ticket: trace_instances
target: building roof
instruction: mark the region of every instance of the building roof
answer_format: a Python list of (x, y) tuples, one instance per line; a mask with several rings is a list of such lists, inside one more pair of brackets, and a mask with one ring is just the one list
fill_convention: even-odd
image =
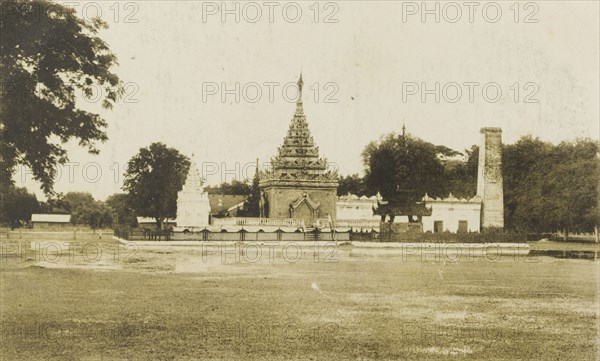
[(475, 196), (471, 198), (458, 198), (454, 197), (451, 192), (447, 198), (437, 198), (429, 197), (427, 193), (423, 198), (423, 201), (427, 203), (482, 203), (482, 200), (480, 196)]
[(360, 197), (354, 194), (348, 193), (347, 195), (337, 196), (338, 201), (365, 201), (374, 202), (381, 201), (382, 199), (381, 195), (379, 193), (376, 195), (370, 197), (364, 196), (366, 195), (360, 196)]
[(31, 221), (33, 222), (56, 223), (69, 223), (71, 218), (71, 214), (32, 214), (31, 217)]
[(244, 195), (228, 195), (210, 194), (208, 195), (211, 211), (211, 213), (216, 214), (226, 212), (239, 206), (243, 204), (248, 197)]

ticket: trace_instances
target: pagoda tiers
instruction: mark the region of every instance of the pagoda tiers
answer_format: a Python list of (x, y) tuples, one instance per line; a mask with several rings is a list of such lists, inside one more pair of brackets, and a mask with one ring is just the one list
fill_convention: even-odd
[(276, 157), (271, 160), (271, 166), (269, 170), (261, 172), (259, 186), (261, 190), (261, 196), (260, 205), (261, 217), (272, 218), (290, 218), (303, 220), (306, 226), (310, 226), (320, 218), (328, 218), (329, 214), (335, 221), (338, 180), (337, 172), (329, 169), (327, 160), (319, 157), (319, 149), (316, 145), (311, 135), (303, 108), (302, 95), (303, 80), (301, 74), (298, 83), (298, 96), (295, 113), (292, 119), (287, 133)]

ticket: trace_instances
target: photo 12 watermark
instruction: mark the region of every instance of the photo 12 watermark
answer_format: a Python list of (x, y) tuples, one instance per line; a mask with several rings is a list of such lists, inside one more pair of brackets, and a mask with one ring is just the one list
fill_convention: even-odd
[(514, 2), (504, 1), (500, 2), (468, 1), (459, 2), (451, 1), (402, 1), (402, 23), (409, 23), (479, 23), (477, 22), (492, 24), (506, 22), (510, 22), (528, 24), (535, 24), (539, 23), (540, 6), (538, 2), (524, 1)]
[(422, 82), (411, 81), (407, 82), (402, 82), (402, 103), (414, 102), (429, 103), (477, 103), (481, 102), (490, 103), (497, 103), (503, 100), (516, 103), (531, 104), (537, 104), (541, 102), (537, 97), (540, 90), (540, 85), (535, 82), (516, 82), (509, 84), (503, 83), (504, 85), (494, 81), (484, 82), (475, 81), (455, 82)]
[[(214, 101), (224, 103), (242, 103), (240, 102), (253, 103), (264, 102), (273, 103), (277, 101), (284, 101), (290, 103), (294, 103), (298, 101), (300, 94), (299, 85), (295, 82), (282, 83), (278, 82), (251, 82), (243, 83), (237, 82), (231, 83), (212, 81), (202, 82), (202, 102), (206, 103)], [(334, 82), (315, 82), (310, 84), (305, 84), (302, 88), (302, 95), (305, 100), (310, 100), (315, 103), (337, 104), (339, 102), (338, 95), (340, 88), (338, 84)]]
[(315, 1), (311, 2), (305, 1), (296, 2), (292, 1), (264, 1), (260, 2), (252, 1), (204, 1), (201, 3), (202, 23), (249, 23), (253, 24), (260, 23), (285, 23), (292, 24), (301, 23), (324, 24), (336, 24), (340, 22), (340, 2), (324, 1)]

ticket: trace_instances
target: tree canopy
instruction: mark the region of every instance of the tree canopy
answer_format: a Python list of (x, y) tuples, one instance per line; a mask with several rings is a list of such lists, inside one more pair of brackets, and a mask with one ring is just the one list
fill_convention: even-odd
[(230, 182), (224, 182), (216, 186), (206, 186), (204, 189), (205, 192), (209, 194), (236, 195), (250, 195), (252, 191), (252, 187), (248, 180), (239, 181), (234, 179)]
[(443, 146), (438, 146), (409, 135), (397, 135), (393, 133), (384, 136), (378, 141), (369, 143), (365, 148), (362, 154), (365, 171), (365, 183), (367, 192), (374, 194), (379, 191), (384, 198), (390, 201), (403, 204), (411, 204), (419, 200), (427, 193), (432, 196), (443, 196), (447, 191), (446, 175), (443, 161), (444, 157), (453, 157), (460, 153)]
[[(599, 146), (597, 142), (587, 139), (552, 144), (526, 135), (513, 144), (503, 144), (502, 167), (504, 186), (505, 229), (524, 232), (591, 231), (600, 223), (600, 212), (598, 206), (600, 182), (600, 171)], [(443, 146), (437, 146), (413, 137), (388, 134), (378, 141), (369, 143), (362, 154), (365, 166), (364, 194), (373, 194), (380, 191), (384, 199), (394, 201), (403, 206), (419, 200), (426, 192), (431, 196), (447, 197), (449, 193), (462, 198), (472, 197), (476, 194), (479, 147), (475, 145), (466, 150), (462, 158), (456, 156), (461, 154)], [(341, 179), (338, 194), (355, 193), (361, 195), (361, 177), (353, 175)]]
[(339, 184), (337, 194), (339, 196), (347, 195), (348, 193), (358, 195), (356, 196), (370, 195), (374, 194), (368, 194), (367, 189), (365, 185), (364, 178), (359, 176), (358, 174), (354, 174), (346, 176), (339, 176)]
[(260, 217), (260, 190), (259, 183), (260, 181), (258, 165), (258, 159), (257, 161), (257, 166), (255, 174), (253, 179), (248, 197), (244, 204), (243, 209), (238, 212), (239, 216), (248, 217)]
[(4, 224), (8, 225), (12, 228), (21, 226), (24, 223), (31, 220), (31, 214), (40, 211), (40, 205), (35, 195), (30, 193), (24, 188), (19, 188), (6, 184), (1, 186), (0, 193), (2, 194), (2, 198), (0, 201), (0, 224)]
[(185, 182), (190, 166), (189, 158), (179, 153), (177, 149), (168, 147), (161, 143), (153, 143), (149, 147), (140, 149), (139, 153), (131, 158), (128, 163), (124, 179), (123, 189), (128, 191), (132, 206), (138, 216), (155, 218), (158, 228), (162, 227), (163, 221), (167, 218), (175, 219), (177, 212), (177, 197)]
[(599, 148), (597, 143), (588, 139), (583, 139), (572, 142), (563, 142), (556, 145), (528, 136), (511, 145), (505, 145), (503, 151), (503, 168), (505, 196), (505, 226), (511, 229), (537, 232), (562, 231), (591, 231), (600, 221), (598, 211), (598, 184), (600, 180), (600, 165), (597, 156)]
[(108, 25), (98, 18), (88, 21), (78, 18), (74, 9), (46, 0), (13, 0), (0, 2), (0, 77), (2, 81), (2, 95), (0, 99), (0, 180), (4, 183), (12, 183), (11, 176), (17, 164), (28, 166), (46, 194), (52, 194), (57, 165), (65, 163), (68, 159), (66, 151), (61, 145), (72, 139), (76, 140), (91, 153), (97, 153), (96, 143), (105, 141), (107, 122), (100, 115), (79, 109), (77, 105), (78, 93), (89, 97), (101, 89), (103, 96), (101, 104), (102, 108), (111, 108), (123, 91), (120, 80), (110, 69), (117, 64), (117, 59), (103, 40), (97, 36), (100, 30)]
[(132, 203), (129, 194), (123, 193), (117, 193), (108, 197), (105, 202), (114, 212), (114, 218), (113, 223), (115, 224), (128, 226), (133, 227), (137, 226), (137, 221), (135, 212), (131, 205)]

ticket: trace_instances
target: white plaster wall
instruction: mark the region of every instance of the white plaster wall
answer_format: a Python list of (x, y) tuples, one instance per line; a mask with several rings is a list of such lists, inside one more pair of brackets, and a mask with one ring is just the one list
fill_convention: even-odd
[(458, 222), (465, 219), (468, 223), (468, 232), (479, 232), (480, 228), (481, 204), (477, 203), (440, 202), (429, 202), (428, 204), (432, 209), (432, 215), (427, 217), (423, 217), (423, 228), (424, 232), (434, 232), (434, 221), (443, 221), (444, 231), (448, 231), (454, 233), (458, 231)]
[(373, 219), (379, 219), (379, 216), (374, 216), (372, 208), (377, 204), (370, 200), (351, 200), (347, 201), (341, 200), (337, 200), (336, 206), (337, 210), (337, 219), (342, 220), (350, 220)]

